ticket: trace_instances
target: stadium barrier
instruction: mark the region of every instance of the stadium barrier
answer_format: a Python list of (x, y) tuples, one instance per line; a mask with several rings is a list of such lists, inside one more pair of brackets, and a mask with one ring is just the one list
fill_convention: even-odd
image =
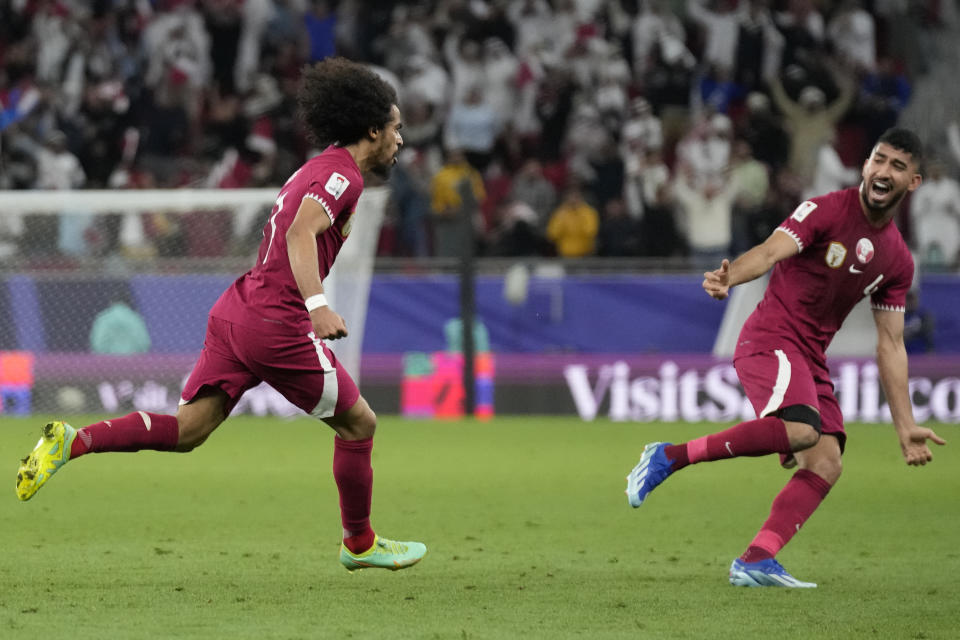
[[(733, 422), (753, 415), (729, 361), (702, 354), (643, 355), (621, 354), (497, 354), (495, 371), (491, 357), (485, 383), (492, 397), (488, 410), (503, 414), (579, 415), (585, 422), (605, 417), (615, 421)], [(180, 389), (195, 360), (195, 354), (152, 354), (135, 357), (63, 353), (37, 355), (33, 362), (32, 411), (43, 413), (121, 413), (136, 409), (160, 412), (175, 412)], [(910, 388), (917, 420), (960, 423), (960, 355), (918, 356), (911, 359)], [(871, 359), (837, 359), (829, 361), (844, 417), (849, 421), (887, 422), (890, 418), (881, 388), (876, 364)], [(403, 393), (410, 394), (411, 374), (418, 374), (401, 353), (364, 355), (362, 369), (364, 395), (380, 414), (404, 414)], [(272, 389), (262, 384), (246, 394), (234, 412), (258, 415), (293, 416), (299, 412)], [(426, 402), (420, 397), (420, 408), (439, 417), (459, 417), (454, 404), (435, 402), (438, 386), (453, 379), (442, 376), (429, 382)], [(408, 397), (407, 415), (417, 416), (416, 399)], [(449, 372), (450, 362), (437, 361)]]

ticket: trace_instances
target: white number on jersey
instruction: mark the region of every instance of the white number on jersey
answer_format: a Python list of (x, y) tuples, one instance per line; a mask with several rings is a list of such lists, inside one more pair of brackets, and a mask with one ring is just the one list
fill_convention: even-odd
[(864, 296), (870, 295), (876, 291), (879, 287), (879, 285), (885, 275), (881, 274), (876, 277), (877, 278), (864, 289)]

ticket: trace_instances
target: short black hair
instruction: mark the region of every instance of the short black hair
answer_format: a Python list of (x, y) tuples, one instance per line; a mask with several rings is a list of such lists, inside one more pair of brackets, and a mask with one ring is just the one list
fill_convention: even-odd
[(903, 128), (894, 127), (886, 130), (879, 138), (876, 144), (885, 143), (903, 152), (911, 154), (913, 160), (918, 170), (922, 167), (923, 161), (923, 146), (918, 136), (910, 130)]
[(298, 94), (299, 114), (313, 143), (323, 147), (333, 143), (344, 145), (356, 143), (366, 137), (371, 128), (380, 129), (386, 126), (391, 118), (391, 107), (398, 103), (395, 89), (368, 67), (341, 57), (332, 57), (304, 67), (302, 71), (302, 84)]

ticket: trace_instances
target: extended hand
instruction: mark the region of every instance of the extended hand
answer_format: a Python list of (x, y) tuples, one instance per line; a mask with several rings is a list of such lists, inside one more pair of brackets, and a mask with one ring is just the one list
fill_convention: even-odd
[(333, 340), (347, 336), (348, 334), (343, 318), (328, 306), (324, 306), (316, 309), (310, 313), (311, 320), (316, 336), (321, 339), (326, 339)]
[(947, 442), (929, 428), (915, 426), (901, 436), (901, 447), (905, 458), (908, 465), (913, 465), (918, 466), (923, 465), (932, 460), (932, 454), (926, 442), (928, 439), (939, 445), (943, 445)]
[(729, 293), (729, 269), (730, 265), (729, 260), (724, 259), (720, 268), (711, 272), (704, 273), (704, 280), (702, 284), (705, 291), (712, 297), (718, 300), (722, 300), (728, 297)]

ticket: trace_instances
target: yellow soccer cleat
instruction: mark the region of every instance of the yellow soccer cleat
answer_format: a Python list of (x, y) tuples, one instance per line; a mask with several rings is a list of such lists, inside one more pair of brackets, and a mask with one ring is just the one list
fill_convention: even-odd
[(17, 476), (16, 489), (18, 498), (22, 501), (29, 500), (50, 477), (69, 460), (71, 445), (76, 436), (77, 431), (67, 423), (60, 421), (55, 421), (47, 424), (43, 427), (41, 438), (31, 453), (21, 461)]
[(412, 566), (422, 559), (427, 550), (424, 544), (417, 542), (400, 542), (387, 539), (377, 536), (372, 547), (368, 550), (359, 554), (352, 553), (345, 546), (341, 544), (340, 562), (350, 571), (367, 568), (383, 568), (393, 570), (403, 569)]

